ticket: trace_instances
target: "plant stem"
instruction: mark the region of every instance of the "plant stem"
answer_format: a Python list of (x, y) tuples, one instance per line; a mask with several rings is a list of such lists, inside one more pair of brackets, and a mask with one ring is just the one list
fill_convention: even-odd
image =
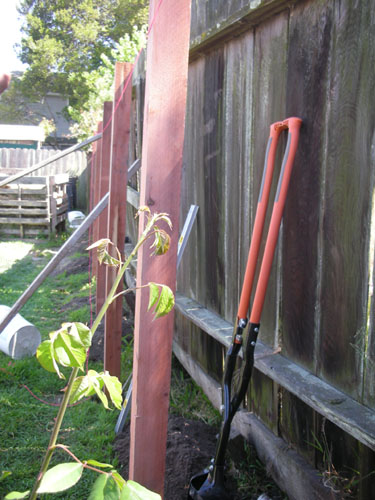
[(106, 312), (114, 297), (117, 289), (125, 272), (141, 246), (147, 238), (150, 230), (153, 224), (152, 220), (152, 224), (148, 223), (137, 243), (127, 259), (126, 260), (121, 267), (114, 282), (112, 287), (107, 296), (105, 301), (102, 306), (91, 328), (92, 336), (94, 334)]
[(78, 373), (79, 367), (73, 368), (61, 403), (52, 432), (47, 450), (42, 463), (40, 471), (34, 484), (33, 489), (30, 495), (29, 500), (36, 500), (37, 496), (37, 491), (44, 475), (47, 470), (54, 451), (57, 439), (62, 423), (68, 404), (70, 397), (74, 381)]
[[(49, 444), (38, 475), (30, 495), (29, 500), (36, 500), (38, 488), (39, 488), (43, 477), (47, 470), (56, 446), (56, 442), (68, 404), (72, 390), (74, 381), (77, 376), (79, 368), (75, 366), (72, 370), (56, 419), (51, 436)], [(119, 284), (126, 270), (140, 247), (149, 236), (149, 233), (155, 221), (155, 216), (150, 218), (139, 240), (133, 250), (120, 269), (114, 282), (112, 287), (91, 328), (92, 334), (94, 334), (113, 299)]]

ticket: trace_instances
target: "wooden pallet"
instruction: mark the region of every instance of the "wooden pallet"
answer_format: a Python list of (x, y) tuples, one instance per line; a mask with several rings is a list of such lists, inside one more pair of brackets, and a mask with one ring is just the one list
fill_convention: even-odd
[[(25, 177), (0, 189), (0, 235), (16, 235), (22, 238), (29, 237), (34, 237), (41, 234), (47, 235), (55, 231), (64, 229), (67, 216), (68, 204), (67, 186), (69, 179), (69, 174), (59, 174), (54, 176), (32, 177)], [(13, 172), (1, 170), (1, 174), (12, 174)], [(9, 175), (0, 175), (0, 181)]]

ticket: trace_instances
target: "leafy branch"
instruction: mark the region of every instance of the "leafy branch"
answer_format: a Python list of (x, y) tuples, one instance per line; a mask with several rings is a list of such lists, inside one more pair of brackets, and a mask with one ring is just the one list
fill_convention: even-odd
[[(147, 207), (142, 207), (137, 214), (144, 213), (146, 217), (145, 228), (131, 254), (122, 262), (120, 252), (115, 248), (117, 258), (110, 255), (109, 249), (114, 246), (108, 239), (103, 239), (90, 246), (88, 250), (96, 248), (99, 263), (117, 268), (118, 272), (111, 289), (91, 328), (81, 323), (63, 323), (60, 329), (49, 334), (49, 338), (40, 344), (37, 350), (36, 357), (43, 368), (51, 372), (56, 372), (59, 378), (65, 379), (63, 368), (72, 368), (58, 412), (47, 449), (38, 475), (31, 491), (9, 493), (4, 500), (24, 499), (35, 500), (40, 494), (61, 492), (75, 485), (80, 479), (85, 468), (95, 469), (99, 474), (88, 500), (130, 500), (160, 500), (160, 496), (132, 481), (125, 481), (111, 465), (91, 460), (82, 462), (64, 446), (56, 443), (67, 407), (85, 397), (96, 395), (106, 409), (109, 409), (109, 399), (115, 408), (121, 409), (122, 399), (122, 387), (120, 381), (106, 371), (99, 373), (94, 370), (89, 370), (85, 373), (85, 361), (94, 335), (110, 304), (119, 296), (116, 292), (126, 270), (142, 245), (150, 238), (154, 240), (151, 246), (154, 255), (161, 255), (168, 251), (170, 244), (170, 238), (167, 232), (159, 227), (156, 223), (162, 220), (172, 230), (171, 222), (166, 213), (152, 214)], [(174, 294), (168, 286), (154, 283), (150, 283), (139, 288), (148, 287), (150, 294), (148, 310), (153, 310), (155, 319), (169, 313), (174, 305)], [(48, 469), (53, 453), (58, 448), (62, 448), (73, 458), (74, 462), (63, 463)], [(107, 467), (112, 468), (108, 473), (99, 469)]]

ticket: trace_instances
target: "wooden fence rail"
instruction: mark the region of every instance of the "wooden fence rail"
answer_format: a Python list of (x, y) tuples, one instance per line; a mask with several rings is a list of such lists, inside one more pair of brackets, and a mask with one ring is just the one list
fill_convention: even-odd
[[(257, 361), (246, 404), (271, 432), (313, 467), (323, 470), (327, 465), (318, 445), (326, 442), (336, 471), (358, 471), (358, 500), (371, 498), (375, 485), (375, 435), (375, 304), (373, 292), (375, 281), (375, 158), (375, 108), (372, 104), (375, 93), (375, 27), (372, 0), (261, 0), (257, 1), (193, 2), (191, 43), (180, 212), (185, 215), (191, 203), (201, 207), (177, 277), (178, 290), (174, 340), (176, 353), (187, 368), (218, 399), (224, 356), (237, 309), (260, 185), (269, 125), (288, 116), (301, 116), (303, 123), (281, 234), (265, 305)], [(133, 96), (130, 121), (129, 165), (139, 156), (142, 149), (144, 93), (145, 84), (144, 59), (140, 58), (133, 74)], [(126, 218), (127, 234), (135, 241), (138, 235), (132, 207), (128, 204)], [(138, 204), (139, 177), (135, 176), (128, 191), (128, 201)], [(141, 194), (141, 202), (155, 202), (150, 190)], [(240, 425), (248, 436), (252, 433), (241, 412)], [(284, 468), (285, 449), (278, 462), (273, 458), (273, 467)], [(164, 201), (159, 193), (157, 209), (163, 211)], [(291, 498), (297, 498), (290, 489)]]
[[(373, 425), (375, 416), (375, 306), (374, 296), (375, 188), (374, 138), (375, 134), (375, 75), (370, 69), (375, 66), (375, 29), (372, 0), (312, 0), (247, 2), (236, 0), (221, 3), (209, 0), (193, 4), (187, 112), (181, 195), (181, 213), (185, 214), (192, 203), (199, 205), (200, 211), (178, 274), (178, 290), (184, 296), (232, 326), (236, 314), (260, 185), (269, 125), (288, 116), (301, 116), (303, 124), (282, 230), (265, 305), (260, 340), (271, 352), (281, 349), (281, 353), (258, 362), (247, 398), (247, 408), (255, 413), (273, 433), (295, 448), (313, 466), (324, 467), (323, 458), (315, 445), (326, 440), (333, 451), (334, 466), (341, 470), (356, 469), (362, 479), (358, 491), (358, 499), (368, 498), (375, 486), (374, 470), (375, 462)], [(174, 342), (181, 358), (199, 379), (198, 369), (220, 385), (222, 375), (223, 342), (208, 335), (208, 324), (198, 326), (190, 316), (179, 308)], [(136, 69), (132, 145), (137, 148), (142, 124), (137, 111), (143, 104), (144, 75), (141, 63)], [(128, 201), (138, 204), (134, 184), (128, 192)], [(128, 231), (132, 238), (136, 238), (136, 228), (128, 218)], [(301, 384), (292, 385), (294, 374), (299, 374)]]

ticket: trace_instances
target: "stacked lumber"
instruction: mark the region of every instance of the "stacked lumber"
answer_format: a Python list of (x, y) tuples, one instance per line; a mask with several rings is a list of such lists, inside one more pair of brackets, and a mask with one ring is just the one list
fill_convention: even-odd
[[(52, 176), (24, 177), (12, 183), (0, 188), (0, 236), (16, 235), (22, 238), (33, 237), (40, 235), (47, 235), (55, 231), (64, 229), (68, 210), (68, 202), (67, 187), (69, 180), (69, 174), (60, 174)], [(6, 175), (0, 175), (0, 180), (5, 178), (12, 172), (6, 171)]]

